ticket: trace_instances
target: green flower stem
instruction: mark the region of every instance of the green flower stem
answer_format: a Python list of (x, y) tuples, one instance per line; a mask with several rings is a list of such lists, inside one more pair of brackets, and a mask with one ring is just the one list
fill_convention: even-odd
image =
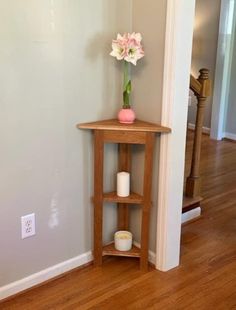
[(126, 86), (129, 80), (129, 63), (126, 61), (124, 61), (124, 90), (126, 90)]
[(131, 86), (131, 80), (129, 78), (129, 63), (125, 61), (124, 62), (124, 77), (123, 94), (123, 108), (126, 109), (130, 108), (130, 103), (129, 105), (130, 100)]

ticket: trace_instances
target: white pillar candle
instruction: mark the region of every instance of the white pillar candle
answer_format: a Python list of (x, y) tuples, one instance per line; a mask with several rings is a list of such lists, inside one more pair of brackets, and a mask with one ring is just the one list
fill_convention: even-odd
[(128, 197), (130, 194), (130, 174), (127, 172), (119, 172), (117, 175), (117, 195), (120, 197)]
[(119, 231), (115, 233), (114, 238), (115, 245), (115, 249), (119, 251), (127, 251), (131, 250), (132, 246), (132, 233), (128, 231)]

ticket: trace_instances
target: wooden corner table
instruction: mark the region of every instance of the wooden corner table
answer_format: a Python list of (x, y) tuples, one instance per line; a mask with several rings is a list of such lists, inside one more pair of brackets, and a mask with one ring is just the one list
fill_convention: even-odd
[[(136, 257), (140, 257), (140, 269), (144, 271), (148, 271), (148, 251), (149, 229), (149, 223), (151, 203), (152, 171), (155, 134), (167, 133), (171, 132), (170, 128), (165, 127), (155, 124), (139, 120), (137, 120), (132, 124), (120, 124), (116, 119), (112, 119), (76, 125), (81, 129), (89, 129), (94, 131), (94, 221), (94, 262), (95, 266), (102, 266), (102, 257), (106, 255)], [(143, 191), (142, 195), (132, 192), (129, 197), (124, 198), (117, 196), (116, 191), (109, 193), (103, 193), (104, 143), (119, 143), (119, 171), (131, 172), (131, 144), (140, 144), (145, 145), (145, 163), (144, 170)], [(139, 248), (133, 245), (132, 249), (127, 252), (116, 251), (113, 243), (103, 246), (102, 236), (103, 218), (103, 202), (118, 203), (118, 230), (128, 230), (129, 222), (129, 207), (133, 204), (138, 204), (142, 206), (141, 242), (141, 247)]]

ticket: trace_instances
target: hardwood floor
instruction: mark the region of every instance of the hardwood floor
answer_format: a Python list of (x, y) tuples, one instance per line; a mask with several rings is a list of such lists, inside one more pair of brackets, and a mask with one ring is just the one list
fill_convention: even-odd
[[(204, 136), (203, 141), (201, 167), (203, 195), (204, 199), (202, 206), (202, 217), (198, 220), (184, 226), (182, 230), (181, 264), (178, 268), (166, 273), (162, 273), (150, 268), (148, 273), (140, 273), (138, 260), (125, 258), (106, 258), (103, 268), (96, 268), (89, 266), (81, 270), (77, 270), (45, 285), (32, 290), (0, 305), (0, 310), (11, 309), (35, 310), (62, 309), (104, 309), (112, 310), (117, 309), (174, 309), (206, 310), (217, 309), (223, 310), (236, 309), (236, 143), (225, 141), (220, 142), (210, 141), (208, 136)], [(187, 162), (186, 175), (188, 169), (192, 139), (192, 135), (190, 132), (188, 142)]]

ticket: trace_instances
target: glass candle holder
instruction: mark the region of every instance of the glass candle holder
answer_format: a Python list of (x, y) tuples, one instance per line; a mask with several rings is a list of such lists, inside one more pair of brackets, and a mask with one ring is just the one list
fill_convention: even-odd
[(116, 250), (121, 251), (127, 251), (131, 250), (132, 246), (132, 233), (128, 231), (117, 231), (114, 236), (115, 248)]

